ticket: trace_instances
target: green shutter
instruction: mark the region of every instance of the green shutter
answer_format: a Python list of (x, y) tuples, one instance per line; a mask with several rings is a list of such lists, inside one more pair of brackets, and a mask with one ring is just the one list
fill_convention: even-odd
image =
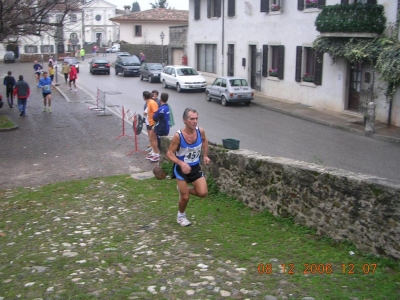
[(278, 46), (278, 77), (279, 79), (283, 79), (284, 77), (284, 47), (285, 46), (282, 45)]
[(195, 0), (194, 7), (195, 11), (194, 14), (194, 18), (195, 20), (199, 20), (200, 18), (200, 0)]
[(235, 0), (228, 0), (228, 17), (234, 17), (236, 13), (235, 12)]
[(268, 75), (268, 45), (263, 45), (262, 56), (263, 59), (262, 64), (262, 75), (263, 77), (267, 77)]
[(269, 10), (269, 0), (261, 0), (260, 7), (261, 5), (260, 10), (260, 12), (268, 12)]
[(323, 62), (323, 54), (325, 53), (320, 52), (316, 52), (316, 64), (315, 69), (314, 84), (317, 85), (322, 85), (322, 80)]
[(214, 0), (215, 2), (215, 17), (219, 17), (217, 18), (221, 17), (221, 0)]
[(301, 82), (302, 74), (301, 75), (302, 67), (302, 55), (303, 47), (301, 46), (297, 46), (296, 49), (296, 62), (295, 77), (295, 81), (297, 82)]
[(318, 7), (320, 10), (323, 6), (327, 5), (325, 3), (325, 0), (318, 0)]
[(304, 9), (304, 0), (298, 0), (298, 10), (303, 11)]

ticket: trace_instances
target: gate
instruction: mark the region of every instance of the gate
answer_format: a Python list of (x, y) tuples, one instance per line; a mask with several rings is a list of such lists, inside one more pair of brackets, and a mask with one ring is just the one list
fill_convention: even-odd
[(366, 114), (368, 105), (369, 102), (373, 102), (374, 71), (374, 68), (370, 65), (360, 62), (351, 64), (350, 75), (349, 101), (348, 108), (350, 110), (356, 111), (364, 115)]

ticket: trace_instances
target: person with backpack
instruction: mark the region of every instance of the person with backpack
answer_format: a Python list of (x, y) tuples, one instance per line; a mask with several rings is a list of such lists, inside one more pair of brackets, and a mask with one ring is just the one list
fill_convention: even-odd
[(23, 75), (19, 75), (19, 80), (16, 82), (15, 87), (13, 92), (15, 96), (17, 96), (18, 103), (18, 107), (20, 111), (20, 116), (25, 116), (27, 100), (30, 94), (30, 88), (28, 84), (28, 83), (23, 80)]
[(6, 95), (8, 103), (11, 109), (13, 106), (13, 90), (16, 82), (14, 77), (12, 76), (12, 72), (10, 71), (8, 71), (8, 75), (5, 77), (4, 78), (3, 84), (6, 86)]

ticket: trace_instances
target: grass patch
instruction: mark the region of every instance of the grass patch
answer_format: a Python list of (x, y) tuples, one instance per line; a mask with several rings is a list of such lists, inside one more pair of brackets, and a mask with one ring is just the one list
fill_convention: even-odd
[[(254, 211), (232, 198), (220, 193), (212, 180), (208, 179), (210, 194), (206, 199), (192, 198), (187, 209), (187, 215), (193, 226), (184, 229), (176, 224), (177, 202), (176, 184), (174, 180), (155, 180), (135, 181), (126, 175), (66, 182), (37, 188), (22, 188), (0, 192), (0, 297), (28, 299), (41, 298), (78, 299), (126, 299), (130, 298), (151, 299), (187, 298), (186, 290), (195, 290), (195, 298), (220, 299), (220, 294), (213, 287), (229, 291), (244, 289), (244, 298), (262, 299), (267, 295), (292, 295), (289, 299), (300, 299), (305, 296), (321, 299), (396, 299), (400, 298), (400, 266), (398, 262), (361, 253), (350, 243), (337, 243), (330, 239), (318, 236), (308, 228), (294, 224), (291, 219), (278, 218), (267, 212)], [(202, 274), (215, 277), (202, 287), (189, 285), (207, 280), (199, 278)], [(198, 266), (201, 262), (208, 265), (208, 272), (201, 272)], [(157, 294), (148, 289), (155, 285)], [(348, 251), (354, 251), (356, 255), (350, 256)], [(281, 273), (284, 264), (286, 273)]]
[(0, 129), (8, 129), (14, 127), (14, 125), (8, 118), (4, 116), (0, 116)]

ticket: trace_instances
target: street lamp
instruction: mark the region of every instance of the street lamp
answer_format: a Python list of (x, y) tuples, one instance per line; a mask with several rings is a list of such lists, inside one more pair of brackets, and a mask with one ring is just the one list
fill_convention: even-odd
[(42, 35), (40, 36), (41, 44), (41, 51), (42, 65), (43, 67), (44, 62), (43, 45), (44, 36)]
[(164, 59), (163, 46), (163, 42), (165, 35), (162, 31), (160, 35), (160, 36), (162, 43), (162, 48), (161, 55), (162, 61), (162, 65), (164, 65)]
[(58, 37), (57, 34), (54, 38), (55, 44), (55, 54), (54, 63), (55, 73), (56, 77), (55, 75), (56, 81), (55, 86), (59, 86), (58, 81)]

